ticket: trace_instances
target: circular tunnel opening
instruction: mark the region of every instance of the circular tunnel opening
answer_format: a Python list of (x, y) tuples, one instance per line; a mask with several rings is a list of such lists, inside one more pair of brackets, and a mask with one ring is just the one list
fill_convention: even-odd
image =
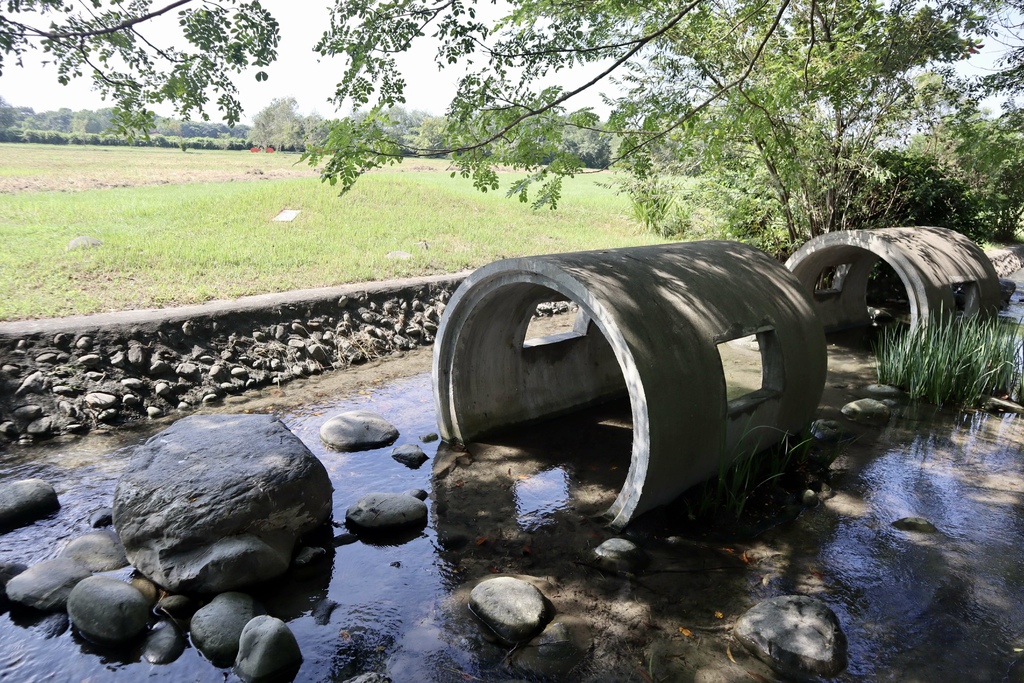
[(884, 258), (878, 258), (869, 273), (865, 294), (865, 301), (869, 316), (873, 323), (880, 325), (895, 322), (910, 324), (912, 317), (911, 297), (904, 282), (894, 268)]
[[(496, 427), (483, 426), (481, 433), (466, 446), (476, 465), (493, 470), (494, 494), (523, 531), (537, 531), (555, 522), (564, 510), (595, 517), (609, 509), (623, 488), (634, 451), (632, 408), (623, 372), (606, 337), (581, 304), (550, 288), (517, 282), (494, 290), (476, 307), (498, 317), (507, 336), (502, 342), (507, 357), (491, 368), (490, 376), (471, 379), (473, 389), (453, 393), (453, 413), (464, 425), (476, 419), (469, 408), (458, 404), (459, 396), (480, 396), (485, 385), (507, 421), (514, 414), (514, 423)], [(473, 365), (478, 350), (468, 346), (453, 363), (458, 366)], [(477, 324), (467, 320), (467, 336), (486, 323), (482, 318)], [(495, 331), (489, 327), (483, 331), (488, 338)]]

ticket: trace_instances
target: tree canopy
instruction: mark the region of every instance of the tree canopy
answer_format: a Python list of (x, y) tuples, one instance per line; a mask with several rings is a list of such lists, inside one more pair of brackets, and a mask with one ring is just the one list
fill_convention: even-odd
[[(1020, 0), (895, 0), (887, 3), (846, 0), (704, 0), (628, 3), (606, 0), (514, 0), (500, 7), (475, 0), (334, 0), (328, 28), (313, 49), (344, 64), (332, 101), (339, 107), (351, 106), (361, 113), (331, 122), (323, 141), (306, 154), (322, 167), (323, 178), (347, 191), (362, 173), (410, 154), (450, 154), (456, 169), (483, 190), (499, 189), (498, 166), (526, 170), (508, 193), (539, 206), (558, 202), (562, 178), (582, 172), (589, 133), (615, 137), (615, 152), (599, 156), (602, 165), (620, 164), (640, 178), (650, 176), (660, 155), (690, 161), (764, 188), (779, 210), (791, 240), (847, 226), (848, 206), (876, 151), (894, 145), (939, 116), (942, 104), (969, 92), (951, 66), (976, 52), (1000, 15), (1019, 6)], [(171, 101), (185, 117), (205, 111), (215, 102), (227, 120), (237, 120), (240, 109), (233, 80), (248, 67), (265, 65), (275, 58), (279, 35), (276, 20), (255, 0), (178, 0), (161, 6), (145, 0), (101, 2), (85, 13), (53, 0), (10, 0), (0, 12), (0, 68), (34, 45), (55, 55), (60, 80), (86, 74), (116, 101), (114, 125), (143, 128), (147, 103)], [(457, 90), (442, 121), (432, 121), (413, 137), (402, 133), (406, 83), (396, 56), (423, 41), (432, 41), (436, 66), (460, 73)], [(145, 23), (176, 13), (186, 47), (152, 45), (144, 36)], [(1009, 88), (1024, 59), (1018, 48), (989, 86)], [(602, 91), (611, 114), (604, 118), (578, 101), (585, 92)]]
[[(217, 0), (210, 2), (179, 0), (156, 4), (149, 0), (93, 0), (80, 6), (59, 0), (7, 0), (0, 9), (0, 77), (12, 62), (19, 67), (26, 50), (38, 49), (51, 56), (56, 65), (58, 82), (66, 85), (72, 78), (88, 76), (100, 91), (115, 101), (113, 125), (117, 132), (127, 133), (150, 130), (156, 117), (148, 107), (159, 102), (170, 102), (185, 119), (194, 116), (207, 119), (214, 104), (229, 125), (238, 121), (242, 110), (233, 78), (249, 66), (263, 67), (274, 61), (279, 40), (278, 21), (256, 0)], [(146, 31), (153, 23), (175, 17), (182, 39), (173, 45), (156, 43)], [(266, 74), (258, 71), (257, 78), (266, 78)]]

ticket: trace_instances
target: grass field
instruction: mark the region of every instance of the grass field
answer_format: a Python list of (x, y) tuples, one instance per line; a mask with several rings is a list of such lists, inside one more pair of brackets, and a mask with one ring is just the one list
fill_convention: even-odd
[[(466, 180), (450, 178), (443, 162), (420, 162), (369, 174), (342, 198), (293, 155), (235, 152), (2, 144), (0, 150), (0, 278), (0, 319), (7, 320), (176, 305), (276, 291), (462, 270), (508, 256), (646, 244), (659, 240), (638, 232), (626, 216), (626, 200), (601, 184), (611, 179), (606, 175), (580, 177), (568, 182), (558, 211), (535, 211), (502, 193), (478, 194)], [(79, 235), (101, 239), (101, 248), (67, 251), (68, 242)], [(273, 222), (272, 218), (285, 208), (302, 211), (292, 223)], [(386, 253), (397, 250), (412, 253), (410, 260), (388, 259)]]

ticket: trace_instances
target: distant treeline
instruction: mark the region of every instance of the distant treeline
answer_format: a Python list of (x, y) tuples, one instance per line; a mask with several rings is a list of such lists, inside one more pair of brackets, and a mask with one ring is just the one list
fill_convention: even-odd
[(47, 130), (24, 130), (9, 128), (0, 130), (0, 143), (7, 142), (64, 145), (130, 146), (214, 150), (246, 150), (252, 148), (252, 142), (247, 139), (198, 137), (185, 138), (171, 137), (160, 134), (153, 134), (147, 138), (138, 138), (134, 140), (114, 136), (91, 133), (69, 133)]
[(113, 110), (109, 108), (94, 110), (85, 109), (77, 111), (65, 108), (53, 111), (36, 112), (31, 108), (10, 105), (0, 96), (0, 142), (20, 142), (61, 145), (88, 145), (174, 147), (193, 149), (221, 149), (238, 150), (251, 148), (251, 127), (241, 124), (231, 127), (221, 123), (198, 121), (182, 121), (170, 118), (157, 118), (155, 127), (149, 133), (149, 139), (130, 140), (103, 134), (110, 126)]

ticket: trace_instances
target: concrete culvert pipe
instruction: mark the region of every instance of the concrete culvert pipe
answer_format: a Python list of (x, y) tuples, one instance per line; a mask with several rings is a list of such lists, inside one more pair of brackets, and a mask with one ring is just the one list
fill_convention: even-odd
[(910, 307), (910, 325), (915, 326), (942, 312), (950, 314), (959, 311), (966, 315), (993, 315), (999, 310), (999, 285), (997, 275), (990, 261), (980, 248), (963, 235), (947, 229), (935, 227), (902, 227), (867, 231), (840, 231), (819, 236), (809, 241), (796, 251), (786, 264), (813, 297), (815, 310), (826, 332), (868, 325), (872, 322), (868, 311), (866, 298), (869, 279), (875, 265), (881, 258), (892, 267), (905, 287)]
[[(779, 442), (787, 432), (797, 432), (808, 424), (821, 396), (827, 366), (824, 335), (806, 293), (788, 270), (759, 250), (734, 242), (711, 241), (518, 258), (495, 262), (470, 274), (450, 300), (437, 335), (433, 362), (435, 400), (442, 437), (469, 443), (485, 434), (552, 417), (628, 394), (633, 426), (631, 463), (623, 487), (606, 515), (614, 528), (623, 528), (634, 516), (671, 501), (691, 486), (719, 472), (720, 466)], [(730, 398), (718, 344), (754, 335), (760, 352), (760, 386), (740, 396)], [(573, 331), (524, 343), (530, 319), (539, 301), (569, 300), (580, 306)]]

